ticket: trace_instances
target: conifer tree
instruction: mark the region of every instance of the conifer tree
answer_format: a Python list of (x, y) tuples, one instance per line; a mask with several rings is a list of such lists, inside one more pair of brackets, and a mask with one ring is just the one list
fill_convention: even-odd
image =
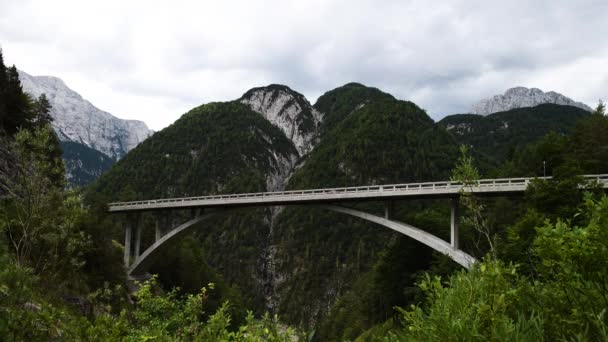
[(0, 48), (0, 130), (4, 130), (3, 129), (5, 125), (4, 123), (6, 118), (6, 92), (8, 80), (7, 78), (6, 67), (4, 63), (2, 51)]
[(47, 98), (45, 94), (41, 94), (35, 102), (33, 108), (34, 113), (33, 114), (33, 121), (35, 127), (42, 127), (51, 123), (53, 119), (50, 114), (51, 105)]
[(31, 126), (32, 119), (31, 100), (27, 94), (23, 92), (18, 72), (14, 65), (7, 69), (6, 76), (7, 80), (5, 89), (3, 93), (3, 98), (6, 112), (4, 114), (2, 122), (4, 130), (11, 135), (21, 128), (27, 128)]

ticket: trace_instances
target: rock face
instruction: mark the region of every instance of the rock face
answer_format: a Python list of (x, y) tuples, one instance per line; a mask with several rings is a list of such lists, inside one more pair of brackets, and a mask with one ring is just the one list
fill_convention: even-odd
[(265, 87), (254, 88), (245, 93), (239, 100), (242, 103), (246, 104), (253, 110), (261, 114), (273, 124), (281, 129), (288, 138), (292, 141), (298, 152), (300, 157), (304, 156), (312, 150), (316, 141), (319, 125), (323, 116), (320, 112), (316, 110), (302, 94), (294, 91), (286, 86), (273, 84)]
[(45, 93), (52, 107), (51, 114), (54, 119), (53, 126), (60, 140), (76, 142), (98, 151), (112, 159), (117, 160), (123, 157), (126, 153), (153, 133), (143, 122), (134, 120), (123, 120), (97, 108), (77, 93), (71, 89), (59, 78), (47, 76), (32, 76), (22, 71), (19, 71), (20, 78), (24, 91), (35, 97)]
[(469, 112), (473, 114), (487, 115), (493, 113), (507, 111), (513, 109), (525, 107), (532, 107), (546, 103), (574, 106), (589, 111), (593, 111), (590, 107), (580, 102), (577, 102), (561, 94), (551, 91), (545, 93), (541, 90), (537, 88), (516, 87), (507, 90), (503, 95), (496, 95), (490, 98), (484, 99), (473, 105)]
[(92, 182), (98, 178), (114, 164), (115, 160), (109, 157), (101, 152), (88, 147), (83, 144), (71, 141), (62, 141), (61, 146), (63, 153), (63, 159), (66, 171), (66, 179), (71, 186), (84, 186)]

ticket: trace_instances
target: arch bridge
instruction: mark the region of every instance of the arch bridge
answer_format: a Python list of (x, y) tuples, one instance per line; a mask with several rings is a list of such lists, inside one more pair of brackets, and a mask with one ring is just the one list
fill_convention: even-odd
[[(169, 241), (177, 239), (198, 223), (217, 215), (228, 212), (232, 209), (247, 207), (283, 206), (290, 205), (313, 206), (356, 217), (396, 231), (412, 238), (448, 256), (461, 265), (468, 268), (477, 260), (459, 248), (459, 198), (463, 192), (472, 193), (477, 196), (496, 197), (522, 194), (534, 178), (504, 178), (502, 179), (485, 179), (466, 186), (461, 183), (451, 181), (381, 185), (270, 192), (216, 195), (108, 203), (108, 212), (116, 214), (135, 214), (139, 217), (142, 212), (181, 210), (192, 210), (191, 218), (179, 225), (168, 230), (163, 236), (160, 221), (156, 220), (155, 235), (155, 242), (141, 253), (142, 219), (135, 220), (135, 236), (133, 236), (133, 222), (128, 220), (125, 228), (124, 261), (129, 276), (141, 275), (149, 268), (162, 246)], [(413, 226), (393, 219), (391, 213), (395, 200), (414, 200), (418, 199), (448, 199), (451, 204), (450, 242), (448, 242)], [(383, 216), (365, 212), (344, 206), (346, 203), (381, 201), (385, 203)], [(585, 180), (596, 182), (605, 189), (608, 189), (608, 174), (583, 176)], [(543, 177), (539, 179), (549, 179), (552, 177)], [(133, 263), (129, 262), (134, 257)]]

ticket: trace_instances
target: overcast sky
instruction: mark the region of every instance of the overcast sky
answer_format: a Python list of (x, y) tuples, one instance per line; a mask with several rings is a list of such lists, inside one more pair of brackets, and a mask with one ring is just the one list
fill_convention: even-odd
[(594, 107), (598, 100), (608, 97), (608, 0), (496, 1), (380, 1), (316, 1), (261, 1), (247, 0), (179, 1), (126, 1), (0, 0), (0, 42), (6, 61), (31, 74), (57, 76), (95, 105), (121, 118), (140, 119), (156, 130), (167, 126), (192, 107), (212, 101), (233, 100), (250, 88), (275, 83), (285, 84), (302, 93), (313, 103), (324, 92), (353, 81), (377, 87), (399, 98), (414, 101), (436, 119), (452, 113), (466, 112), (472, 103), (515, 86), (539, 87), (545, 91), (553, 90)]

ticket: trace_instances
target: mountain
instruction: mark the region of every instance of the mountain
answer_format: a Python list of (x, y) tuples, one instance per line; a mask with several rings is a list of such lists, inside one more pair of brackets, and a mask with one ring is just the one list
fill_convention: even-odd
[[(377, 89), (353, 83), (327, 92), (313, 106), (301, 95), (285, 86), (275, 85), (252, 89), (236, 101), (206, 104), (191, 110), (174, 123), (137, 146), (90, 187), (90, 195), (102, 197), (104, 201), (257, 191), (439, 179), (445, 178), (456, 157), (457, 145), (450, 134), (413, 103), (399, 100)], [(205, 260), (229, 282), (241, 289), (257, 310), (270, 310), (278, 313), (291, 323), (312, 326), (326, 315), (333, 302), (363, 273), (370, 269), (380, 252), (395, 239), (395, 234), (358, 220), (345, 219), (340, 215), (307, 208), (245, 209), (210, 222), (197, 235)]]
[(315, 109), (324, 114), (323, 120), (321, 124), (320, 131), (321, 135), (329, 131), (333, 128), (348, 116), (372, 101), (383, 99), (396, 99), (391, 95), (383, 92), (376, 88), (365, 86), (359, 83), (352, 82), (340, 87), (331, 90), (320, 96), (314, 105)]
[[(140, 144), (89, 187), (87, 197), (101, 202), (213, 194), (439, 180), (447, 179), (458, 157), (458, 144), (467, 143), (484, 152), (488, 164), (496, 166), (518, 142), (535, 141), (548, 131), (565, 132), (589, 112), (575, 107), (547, 104), (484, 116), (470, 114), (449, 116), (437, 124), (415, 103), (398, 100), (381, 90), (356, 83), (350, 83), (324, 93), (313, 106), (300, 94), (285, 86), (275, 85), (251, 89), (236, 101), (206, 104), (190, 110), (174, 123)], [(174, 285), (202, 278), (194, 275), (201, 266), (182, 256), (202, 255), (205, 262), (229, 284), (242, 293), (251, 309), (278, 313), (286, 323), (307, 327), (325, 327), (316, 338), (320, 340), (342, 340), (329, 336), (329, 331), (346, 331), (353, 324), (352, 335), (391, 316), (395, 305), (406, 306), (417, 300), (415, 289), (416, 275), (432, 265), (447, 264), (421, 244), (391, 231), (363, 221), (310, 207), (242, 209), (207, 222), (192, 233), (201, 250), (192, 251), (192, 244), (178, 244), (152, 271), (159, 274), (161, 279)], [(393, 216), (449, 240), (449, 210), (446, 201), (397, 202)], [(339, 305), (348, 294), (365, 302), (361, 306), (366, 313), (345, 314)], [(472, 249), (472, 234), (463, 224), (461, 235), (464, 249)], [(383, 212), (383, 202), (355, 206), (360, 209), (378, 213)], [(173, 213), (167, 220), (175, 225), (188, 214)], [(153, 230), (145, 229), (144, 245), (153, 241)], [(148, 227), (154, 224), (150, 215), (142, 218)], [(341, 322), (342, 326), (326, 325), (327, 321)], [(116, 230), (114, 239), (122, 239), (121, 232)]]
[(486, 115), (498, 112), (507, 111), (513, 109), (527, 107), (533, 107), (542, 104), (548, 103), (560, 105), (567, 105), (580, 108), (590, 112), (593, 110), (590, 107), (580, 102), (577, 102), (561, 94), (551, 91), (545, 93), (541, 90), (537, 88), (515, 87), (507, 90), (503, 95), (496, 95), (478, 102), (472, 106), (469, 112), (473, 114)]
[[(65, 151), (66, 167), (68, 179), (72, 185), (84, 185), (86, 180), (92, 180), (108, 168), (108, 159), (115, 161), (121, 158), (128, 152), (153, 133), (143, 122), (135, 120), (123, 120), (99, 109), (70, 88), (59, 78), (47, 76), (32, 76), (23, 71), (19, 71), (19, 76), (24, 90), (35, 98), (45, 93), (51, 105), (51, 115), (54, 119), (53, 126), (61, 142), (70, 142), (83, 145), (78, 152), (72, 151)], [(92, 151), (97, 151), (103, 154), (107, 159), (98, 155)], [(82, 160), (72, 160), (76, 156), (82, 156)], [(95, 165), (89, 164), (97, 160), (101, 161)], [(64, 145), (76, 149), (74, 144)], [(82, 170), (81, 166), (86, 164), (90, 165)], [(74, 178), (78, 174), (88, 176)]]
[(563, 135), (569, 134), (580, 119), (590, 115), (589, 111), (574, 106), (553, 104), (542, 104), (537, 106), (518, 108), (486, 115), (466, 114), (457, 114), (448, 116), (437, 122), (452, 133), (458, 143), (472, 146), (474, 152), (478, 152), (493, 160), (494, 163), (502, 162), (509, 157), (517, 149), (538, 140), (551, 131)]
[[(219, 103), (210, 103), (197, 107), (180, 117), (177, 121), (140, 144), (89, 187), (89, 197), (100, 197), (103, 203), (113, 200), (188, 196), (204, 194), (274, 191), (284, 189), (285, 181), (292, 172), (299, 157), (299, 153), (294, 144), (279, 127), (272, 124), (264, 116), (238, 101)], [(187, 253), (203, 254), (210, 266), (221, 273), (225, 280), (241, 289), (251, 308), (261, 311), (265, 308), (265, 296), (268, 292), (266, 262), (268, 239), (275, 210), (270, 208), (244, 209), (205, 223), (201, 233), (196, 235), (201, 250)], [(180, 263), (173, 255), (167, 255), (163, 258), (167, 265), (167, 269), (155, 269), (162, 279), (184, 287), (179, 281), (192, 281), (201, 265)], [(172, 274), (176, 268), (183, 269), (184, 278), (163, 279), (162, 275)], [(172, 215), (171, 222), (179, 223), (179, 216)]]
[[(288, 189), (295, 189), (409, 182), (442, 179), (447, 177), (457, 155), (457, 144), (446, 130), (435, 124), (431, 118), (414, 103), (380, 96), (380, 99), (366, 101), (359, 99), (353, 103), (355, 110), (347, 115), (326, 133), (302, 166), (289, 180)], [(275, 298), (280, 315), (289, 322), (311, 327), (321, 322), (342, 294), (349, 291), (354, 282), (371, 269), (381, 253), (399, 238), (398, 234), (363, 221), (318, 209), (302, 207), (289, 207), (279, 214), (273, 224), (273, 241), (277, 283), (273, 285), (276, 290)], [(411, 252), (410, 258), (415, 254), (418, 267), (423, 267), (429, 260), (431, 252), (420, 252), (419, 243), (410, 241), (408, 247)], [(349, 85), (328, 93), (334, 103), (347, 103), (352, 90)], [(411, 203), (400, 205), (394, 214), (396, 218), (416, 225), (413, 219), (405, 219), (407, 214), (415, 205)], [(382, 204), (369, 204), (363, 209), (380, 213)], [(317, 103), (324, 103), (328, 100), (321, 97)], [(349, 108), (341, 113), (349, 113)], [(376, 92), (369, 87), (367, 91)], [(357, 91), (364, 90), (357, 86)]]
[(322, 114), (314, 108), (302, 94), (294, 91), (286, 86), (273, 84), (268, 86), (255, 88), (248, 91), (239, 99), (240, 102), (246, 104), (253, 110), (261, 114), (274, 125), (280, 128), (287, 137), (292, 141), (300, 156), (303, 156), (311, 151), (316, 141), (319, 125), (322, 119)]
[(63, 141), (60, 143), (63, 154), (63, 159), (66, 171), (66, 178), (69, 184), (73, 186), (84, 186), (92, 182), (98, 178), (114, 164), (115, 160), (102, 153), (83, 144), (71, 141)]
[(139, 196), (169, 197), (180, 196), (189, 196), (206, 193), (224, 193), (233, 189), (233, 183), (244, 182), (257, 191), (271, 191), (283, 188), (282, 182), (290, 173), (298, 154), (292, 142), (286, 138), (280, 129), (269, 122), (260, 114), (237, 102), (210, 103), (195, 108), (183, 115), (171, 125), (155, 134), (130, 152), (97, 181), (92, 187), (109, 195), (114, 199), (119, 199), (122, 194), (112, 191), (118, 188), (129, 189)]

